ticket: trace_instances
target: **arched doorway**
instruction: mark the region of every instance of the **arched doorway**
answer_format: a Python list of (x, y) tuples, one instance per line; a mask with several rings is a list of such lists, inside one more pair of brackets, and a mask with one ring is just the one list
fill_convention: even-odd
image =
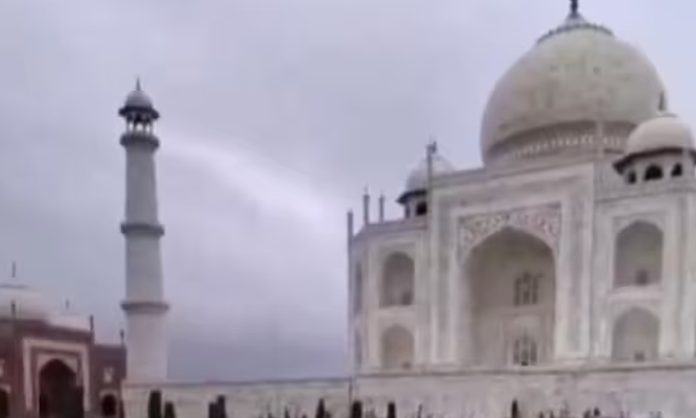
[(386, 260), (383, 268), (381, 288), (380, 303), (381, 307), (400, 306), (406, 306), (414, 304), (415, 268), (413, 259), (400, 251), (389, 256)]
[(382, 364), (385, 369), (390, 370), (405, 370), (409, 369), (413, 366), (414, 358), (414, 340), (410, 331), (403, 327), (396, 325), (385, 330), (382, 336)]
[(118, 403), (116, 397), (112, 394), (107, 394), (102, 397), (100, 404), (101, 408), (101, 413), (102, 417), (107, 418), (114, 417), (117, 415)]
[[(516, 364), (526, 366), (542, 363), (550, 357), (553, 349), (555, 298), (555, 263), (552, 249), (539, 238), (522, 230), (506, 227), (487, 238), (470, 252), (466, 265), (466, 285), (470, 294), (469, 303), (463, 307), (471, 319), (466, 335), (471, 335), (472, 360), (474, 364), (493, 366)], [(524, 336), (533, 343), (533, 352), (522, 348), (519, 337)], [(526, 353), (524, 358), (520, 357), (522, 350)]]
[(659, 321), (655, 315), (648, 311), (640, 308), (632, 308), (618, 317), (615, 321), (614, 325), (612, 343), (612, 360), (622, 362), (637, 362), (654, 361), (658, 356), (659, 330)]
[(614, 279), (615, 287), (634, 286), (644, 286), (660, 282), (662, 273), (663, 247), (663, 234), (659, 227), (651, 223), (638, 221), (625, 228), (617, 235), (615, 247), (615, 275)]
[(8, 418), (10, 413), (10, 403), (9, 394), (6, 390), (2, 389), (0, 389), (0, 418)]
[(76, 410), (82, 407), (82, 400), (81, 391), (77, 384), (77, 380), (75, 372), (62, 361), (57, 359), (54, 359), (45, 364), (41, 369), (39, 373), (39, 416), (42, 418), (59, 418), (71, 416), (79, 416)]

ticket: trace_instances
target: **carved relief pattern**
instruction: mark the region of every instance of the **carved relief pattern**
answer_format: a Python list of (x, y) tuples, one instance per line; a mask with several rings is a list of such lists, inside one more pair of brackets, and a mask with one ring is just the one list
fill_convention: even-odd
[(559, 246), (561, 223), (561, 217), (560, 204), (554, 203), (534, 207), (530, 207), (501, 212), (468, 216), (460, 220), (459, 237), (459, 250), (460, 260), (467, 256), (472, 249), (486, 238), (506, 227), (514, 227), (531, 233), (546, 242), (557, 255)]

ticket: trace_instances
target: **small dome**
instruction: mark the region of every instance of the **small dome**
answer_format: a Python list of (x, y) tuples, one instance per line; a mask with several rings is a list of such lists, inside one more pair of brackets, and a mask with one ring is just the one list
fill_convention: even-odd
[(135, 90), (129, 93), (125, 101), (124, 107), (128, 108), (149, 109), (153, 109), (153, 105), (152, 101), (148, 95), (144, 91), (140, 89), (139, 83)]
[[(427, 158), (422, 160), (414, 170), (412, 170), (408, 177), (406, 184), (406, 192), (410, 192), (424, 190), (427, 188), (428, 178), (428, 163)], [(432, 173), (434, 177), (444, 174), (450, 173), (454, 171), (453, 165), (437, 153), (432, 154)]]
[(483, 118), (481, 132), (481, 149), (485, 163), (526, 158), (567, 154), (572, 149), (572, 154), (577, 155), (576, 148), (583, 147), (594, 154), (596, 147), (583, 138), (595, 131), (595, 121), (601, 120), (607, 125), (615, 126), (623, 137), (617, 144), (616, 152), (620, 152), (627, 135), (635, 126), (653, 115), (657, 109), (657, 98), (663, 90), (663, 85), (654, 66), (639, 50), (615, 37), (607, 28), (588, 22), (578, 12), (572, 12), (561, 25), (542, 36), (534, 47), (520, 58), (498, 81), (489, 99)]
[(44, 321), (48, 320), (52, 310), (47, 300), (37, 291), (25, 285), (5, 282), (0, 284), (0, 318), (4, 318), (8, 319), (13, 317), (13, 304), (15, 311), (15, 317), (18, 319)]
[(694, 149), (693, 134), (691, 128), (683, 121), (675, 115), (670, 113), (663, 113), (640, 124), (632, 133), (627, 141), (626, 150), (626, 154), (634, 154), (666, 149)]

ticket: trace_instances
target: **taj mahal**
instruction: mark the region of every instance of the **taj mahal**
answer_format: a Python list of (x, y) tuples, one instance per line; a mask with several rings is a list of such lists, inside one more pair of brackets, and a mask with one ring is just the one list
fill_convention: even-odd
[(363, 197), (361, 212), (347, 214), (348, 335), (351, 371), (345, 378), (219, 383), (173, 382), (167, 373), (167, 313), (160, 245), (166, 229), (159, 223), (155, 155), (161, 143), (154, 130), (159, 114), (150, 98), (138, 84), (118, 112), (127, 123), (120, 142), (126, 153), (126, 206), (121, 231), (125, 239), (126, 293), (122, 306), (126, 316), (126, 371), (120, 394), (126, 418), (146, 418), (149, 398), (154, 390), (175, 407), (178, 417), (207, 418), (210, 402), (223, 398), (230, 417), (243, 418), (313, 416), (319, 398), (334, 418), (348, 418), (351, 407), (358, 400), (368, 416), (384, 417), (388, 408), (396, 408), (400, 417), (483, 418), (579, 417), (584, 416), (690, 418), (696, 417), (696, 256), (696, 183), (696, 149), (691, 128), (668, 105), (669, 89), (647, 57), (608, 28), (583, 17), (576, 1), (572, 1), (567, 17), (538, 38), (497, 81), (483, 110), (480, 135), (482, 167), (459, 169), (450, 164), (433, 143), (406, 178), (397, 200), (403, 209), (399, 219), (386, 219), (384, 198)]
[(349, 271), (349, 341), (353, 374), (343, 379), (220, 384), (166, 383), (165, 311), (158, 243), (164, 231), (157, 218), (154, 154), (159, 142), (151, 127), (159, 114), (140, 87), (131, 93), (120, 113), (128, 123), (121, 141), (127, 152), (127, 206), (122, 231), (126, 237), (127, 295), (123, 305), (127, 318), (127, 380), (123, 394), (128, 417), (143, 417), (149, 392), (157, 388), (186, 417), (205, 417), (209, 401), (223, 395), (232, 416), (249, 417), (311, 414), (320, 397), (334, 416), (345, 417), (354, 399), (380, 417), (391, 402), (405, 416), (423, 414), (447, 417), (509, 417), (512, 403), (520, 416), (529, 418), (545, 411), (567, 411), (572, 417), (597, 408), (608, 416), (661, 414), (665, 417), (686, 418), (696, 415), (696, 261), (690, 254), (696, 253), (696, 153), (691, 129), (667, 106), (667, 89), (652, 63), (641, 52), (602, 26), (583, 18), (575, 1), (566, 20), (543, 35), (499, 80), (483, 113), (480, 143), (484, 167), (457, 170), (431, 145), (424, 160), (409, 174), (398, 202), (404, 207), (401, 219), (385, 220), (383, 198), (373, 219), (370, 196), (364, 196), (360, 229), (349, 212), (347, 223)]

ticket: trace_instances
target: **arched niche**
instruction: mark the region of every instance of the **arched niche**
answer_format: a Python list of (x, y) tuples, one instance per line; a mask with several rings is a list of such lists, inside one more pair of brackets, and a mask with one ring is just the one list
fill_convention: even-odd
[(658, 165), (649, 165), (646, 169), (645, 171), (644, 178), (645, 181), (652, 181), (659, 180), (663, 178), (663, 172), (662, 168)]
[(102, 418), (112, 418), (117, 416), (118, 410), (118, 401), (115, 395), (111, 393), (107, 393), (102, 396), (100, 402), (100, 410)]
[(358, 368), (362, 365), (363, 360), (362, 347), (362, 341), (361, 337), (360, 332), (356, 330), (354, 334), (354, 357), (355, 367)]
[(363, 272), (362, 263), (356, 263), (355, 267), (354, 276), (353, 299), (353, 314), (357, 315), (361, 312), (363, 303), (363, 290), (364, 286), (363, 281)]
[(514, 339), (513, 341), (511, 357), (511, 363), (518, 366), (532, 366), (538, 364), (539, 358), (539, 345), (536, 339), (530, 335), (524, 334)]
[(396, 325), (388, 328), (384, 331), (381, 338), (382, 364), (383, 368), (387, 370), (406, 370), (412, 368), (414, 361), (414, 338), (411, 332), (403, 326)]
[(380, 305), (384, 307), (412, 305), (414, 301), (415, 279), (415, 265), (413, 259), (408, 255), (402, 252), (397, 252), (390, 255), (385, 259), (382, 271), (382, 276), (380, 294)]
[(60, 359), (52, 359), (42, 366), (39, 373), (39, 417), (66, 416), (77, 413), (77, 411), (82, 409), (82, 390), (78, 386), (77, 376), (73, 369)]
[(469, 310), (471, 329), (465, 335), (471, 335), (472, 363), (498, 367), (511, 363), (515, 340), (513, 334), (517, 320), (523, 318), (526, 324), (538, 331), (536, 359), (540, 364), (552, 353), (555, 303), (555, 262), (552, 249), (541, 239), (528, 232), (510, 227), (505, 227), (482, 241), (470, 251), (465, 268), (466, 284), (470, 303), (462, 308)]
[(659, 329), (659, 322), (657, 318), (654, 314), (647, 310), (639, 308), (633, 308), (624, 312), (616, 318), (613, 325), (612, 340), (612, 360), (619, 362), (638, 362), (651, 361), (657, 359), (658, 355)]
[(10, 398), (9, 393), (6, 389), (0, 388), (0, 418), (9, 418), (10, 414)]
[(662, 275), (663, 243), (663, 234), (660, 228), (652, 223), (644, 221), (636, 221), (620, 231), (616, 238), (615, 253), (614, 283), (615, 287), (636, 286), (641, 286), (659, 283)]

